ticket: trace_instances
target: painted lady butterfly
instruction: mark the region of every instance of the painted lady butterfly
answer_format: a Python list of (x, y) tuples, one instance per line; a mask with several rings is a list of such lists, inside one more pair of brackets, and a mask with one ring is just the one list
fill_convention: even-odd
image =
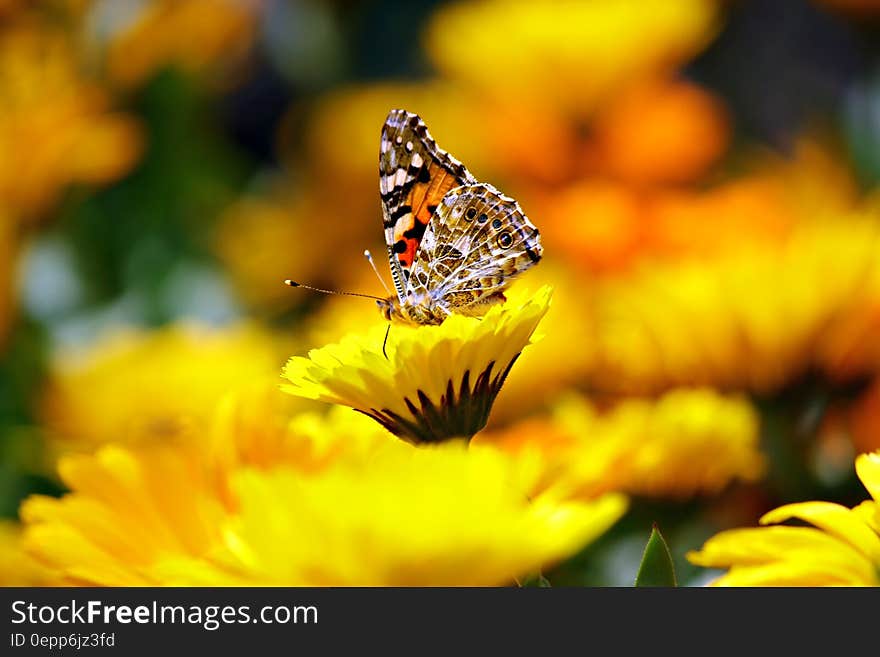
[(505, 300), (504, 291), (514, 277), (537, 263), (543, 257), (539, 231), (527, 218), (516, 201), (502, 194), (490, 184), (480, 182), (456, 159), (438, 147), (419, 115), (400, 109), (390, 111), (382, 129), (379, 156), (379, 182), (386, 241), (396, 295), (376, 301), (384, 317), (414, 324), (440, 324), (451, 312), (480, 317), (492, 305)]

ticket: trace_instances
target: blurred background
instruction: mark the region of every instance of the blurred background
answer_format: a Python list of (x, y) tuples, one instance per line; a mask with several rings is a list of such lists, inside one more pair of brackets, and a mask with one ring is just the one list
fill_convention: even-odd
[[(0, 0), (0, 509), (6, 533), (16, 533), (18, 505), (31, 493), (62, 494), (54, 466), (59, 453), (91, 450), (108, 442), (174, 442), (209, 415), (218, 397), (242, 381), (277, 375), (285, 360), (380, 319), (371, 302), (315, 295), (283, 286), (285, 277), (332, 289), (384, 294), (361, 254), (368, 247), (386, 276), (377, 177), (379, 131), (389, 108), (402, 107), (421, 114), (439, 145), (520, 203), (544, 237), (545, 259), (513, 286), (530, 290), (549, 282), (556, 291), (542, 341), (523, 354), (495, 405), (486, 440), (513, 441), (529, 427), (550, 425), (572, 437), (629, 412), (626, 403), (665, 403), (662, 433), (647, 419), (599, 461), (623, 474), (603, 488), (622, 488), (635, 497), (628, 515), (597, 543), (546, 575), (552, 584), (630, 584), (652, 521), (658, 521), (672, 548), (683, 584), (700, 584), (707, 578), (681, 556), (720, 528), (754, 524), (761, 513), (784, 502), (818, 498), (852, 505), (865, 498), (851, 467), (854, 454), (880, 448), (880, 218), (875, 190), (880, 174), (880, 3), (870, 0), (438, 1), (276, 0)], [(695, 422), (716, 441), (674, 452)], [(712, 403), (674, 405), (681, 390), (712, 396)]]

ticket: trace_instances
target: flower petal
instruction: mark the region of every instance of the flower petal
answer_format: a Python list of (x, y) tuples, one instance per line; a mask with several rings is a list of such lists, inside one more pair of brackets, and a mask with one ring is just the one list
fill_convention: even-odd
[(827, 502), (802, 502), (783, 506), (766, 513), (760, 520), (761, 524), (772, 524), (795, 518), (809, 522), (853, 546), (875, 563), (880, 563), (880, 537), (867, 526), (857, 514), (840, 505)]
[(807, 560), (788, 560), (755, 567), (736, 567), (712, 582), (712, 586), (731, 586), (746, 587), (769, 586), (842, 586), (875, 585), (875, 583), (852, 577), (852, 573), (846, 570), (827, 569), (822, 571), (817, 570), (814, 562)]
[(861, 454), (856, 459), (855, 465), (856, 471), (860, 479), (875, 501), (880, 502), (880, 451), (868, 454)]
[(700, 550), (687, 553), (686, 557), (692, 564), (713, 568), (730, 568), (732, 577), (723, 576), (715, 583), (730, 585), (790, 585), (796, 583), (811, 585), (857, 583), (874, 583), (878, 580), (876, 568), (864, 555), (850, 545), (815, 528), (779, 526), (775, 527), (737, 529), (724, 531), (709, 539)]

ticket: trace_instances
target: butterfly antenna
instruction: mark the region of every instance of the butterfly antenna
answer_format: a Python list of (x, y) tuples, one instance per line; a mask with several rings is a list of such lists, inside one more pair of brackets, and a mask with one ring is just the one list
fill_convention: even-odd
[(287, 279), (283, 282), (290, 287), (299, 287), (313, 291), (328, 294), (351, 296), (366, 298), (383, 301), (386, 300), (381, 297), (366, 294), (351, 292), (329, 290), (315, 287), (303, 284)]
[(370, 251), (365, 249), (364, 253), (364, 257), (366, 258), (380, 282), (382, 286), (385, 290), (389, 297), (393, 296), (384, 279), (383, 279), (376, 266)]

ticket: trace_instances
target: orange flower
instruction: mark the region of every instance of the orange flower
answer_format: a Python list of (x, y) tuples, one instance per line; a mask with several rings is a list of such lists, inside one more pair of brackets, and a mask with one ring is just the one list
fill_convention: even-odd
[(627, 183), (599, 178), (587, 179), (537, 199), (535, 216), (543, 217), (542, 232), (548, 248), (578, 267), (600, 274), (621, 274), (648, 260), (710, 259), (730, 251), (756, 244), (779, 244), (787, 238), (797, 218), (787, 201), (785, 191), (779, 182), (764, 176), (755, 176), (725, 183), (704, 191), (673, 189), (640, 190)]
[(112, 37), (108, 47), (107, 62), (109, 73), (114, 80), (127, 85), (140, 84), (163, 67), (178, 66), (189, 72), (199, 73), (209, 69), (219, 61), (229, 62), (241, 58), (250, 46), (255, 28), (255, 14), (247, 3), (230, 0), (154, 0), (145, 5), (133, 21)]
[(128, 172), (139, 156), (142, 148), (142, 136), (139, 126), (129, 117), (109, 111), (107, 94), (80, 74), (76, 67), (76, 57), (64, 35), (33, 23), (22, 23), (0, 33), (0, 77), (4, 82), (0, 91), (0, 152), (17, 154), (0, 160), (0, 204), (23, 218), (37, 216), (51, 206), (66, 185), (74, 183), (99, 184), (113, 180)]
[(534, 216), (542, 218), (540, 226), (549, 258), (554, 253), (586, 269), (599, 272), (615, 271), (628, 267), (634, 258), (645, 250), (644, 235), (647, 225), (644, 204), (638, 193), (624, 183), (600, 179), (587, 179), (538, 197)]
[(730, 129), (725, 109), (717, 98), (690, 83), (679, 81), (653, 81), (634, 85), (600, 107), (593, 126), (597, 152), (596, 167), (611, 175), (633, 183), (676, 183), (694, 180), (704, 173), (724, 152), (728, 145)]
[(593, 272), (619, 274), (646, 262), (695, 259), (710, 260), (730, 252), (762, 245), (782, 245), (802, 222), (824, 220), (831, 221), (859, 206), (852, 174), (834, 158), (835, 153), (812, 140), (800, 141), (792, 160), (785, 160), (760, 152), (749, 157), (750, 173), (700, 189), (689, 186), (654, 186), (649, 188), (624, 180), (614, 180), (604, 176), (588, 177), (551, 191), (535, 192), (525, 197), (535, 217), (540, 217), (548, 255), (559, 254), (573, 264)]

